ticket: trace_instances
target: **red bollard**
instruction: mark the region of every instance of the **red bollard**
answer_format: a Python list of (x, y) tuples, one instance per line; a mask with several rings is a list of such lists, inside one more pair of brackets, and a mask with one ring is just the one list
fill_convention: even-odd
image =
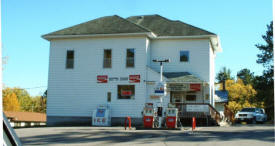
[(194, 116), (192, 119), (192, 131), (195, 130), (196, 126), (196, 120)]
[(125, 125), (125, 131), (127, 128), (127, 121), (129, 121), (129, 129), (131, 129), (131, 116), (130, 118), (129, 116), (125, 118), (125, 123), (124, 127)]

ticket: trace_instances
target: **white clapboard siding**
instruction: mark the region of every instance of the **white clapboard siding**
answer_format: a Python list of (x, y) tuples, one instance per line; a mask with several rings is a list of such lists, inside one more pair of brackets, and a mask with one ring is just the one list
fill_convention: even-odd
[(210, 71), (209, 77), (210, 79), (210, 89), (209, 89), (211, 92), (211, 104), (215, 107), (214, 97), (215, 95), (215, 55), (213, 49), (209, 43), (209, 51), (210, 53), (209, 52), (210, 67), (209, 65)]
[[(152, 62), (152, 59), (163, 58), (170, 58), (171, 63), (164, 63), (164, 72), (189, 72), (207, 82), (214, 87), (214, 56), (209, 44), (209, 40), (205, 39), (195, 40), (188, 39), (188, 40), (181, 39), (175, 40), (154, 40), (143, 37), (112, 37), (114, 38), (65, 39), (51, 40), (48, 85), (47, 116), (83, 116), (87, 117), (92, 115), (93, 110), (95, 110), (98, 105), (107, 103), (107, 92), (111, 92), (111, 113), (112, 117), (123, 117), (127, 116), (136, 117), (141, 117), (141, 113), (145, 102), (150, 102), (149, 96), (153, 87), (152, 85), (147, 85), (146, 81), (159, 81), (159, 63)], [(140, 83), (130, 83), (127, 81), (110, 81), (107, 83), (97, 83), (97, 75), (108, 75), (108, 77), (129, 77), (129, 75), (140, 75), (141, 79)], [(135, 84), (135, 99), (117, 99), (117, 85), (128, 85)], [(135, 48), (135, 68), (126, 68), (126, 48)], [(103, 55), (104, 49), (112, 49), (112, 68), (103, 68)], [(66, 54), (67, 50), (75, 50), (74, 69), (65, 69)], [(180, 50), (188, 50), (190, 62), (185, 63), (180, 61)], [(204, 90), (206, 94), (211, 94), (209, 86)], [(165, 104), (169, 103), (170, 98), (165, 98), (164, 101)]]
[[(209, 40), (205, 39), (197, 40), (185, 40), (181, 39), (175, 40), (164, 40), (160, 39), (162, 40), (153, 40), (151, 43), (151, 59), (164, 58), (170, 58), (171, 62), (167, 63), (164, 63), (164, 67), (163, 68), (164, 72), (188, 72), (194, 75), (207, 82), (211, 81), (210, 80), (209, 77), (210, 73), (209, 64)], [(183, 50), (189, 51), (189, 62), (180, 62), (180, 51)], [(155, 63), (151, 61), (151, 65), (150, 66), (155, 70), (159, 71), (159, 63)]]
[[(97, 105), (107, 103), (107, 92), (111, 92), (112, 96), (111, 109), (112, 107), (112, 117), (119, 117), (129, 115), (133, 117), (140, 117), (142, 116), (135, 111), (141, 111), (145, 102), (146, 90), (146, 86), (144, 80), (146, 77), (146, 64), (147, 60), (146, 53), (146, 37), (142, 38), (111, 38), (89, 39), (77, 39), (57, 40), (51, 41), (50, 56), (48, 87), (47, 116), (91, 116), (93, 110), (95, 110)], [(126, 77), (137, 74), (141, 76), (141, 83), (131, 83), (135, 85), (135, 99), (133, 100), (117, 99), (117, 84), (130, 84), (126, 81), (118, 82), (113, 81), (106, 84), (97, 83), (97, 75), (107, 75), (110, 77)], [(135, 48), (135, 68), (126, 68), (126, 48)], [(112, 49), (112, 69), (103, 69), (103, 53), (104, 49)], [(75, 54), (74, 69), (65, 69), (66, 51), (68, 50), (74, 50)]]

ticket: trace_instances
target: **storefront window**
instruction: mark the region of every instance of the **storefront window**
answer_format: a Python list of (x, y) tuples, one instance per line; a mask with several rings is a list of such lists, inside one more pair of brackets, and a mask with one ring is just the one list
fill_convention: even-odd
[(189, 101), (195, 101), (196, 99), (196, 95), (186, 95), (186, 100)]
[(118, 93), (117, 91), (118, 95), (118, 99), (134, 99), (135, 93), (135, 85), (118, 85)]

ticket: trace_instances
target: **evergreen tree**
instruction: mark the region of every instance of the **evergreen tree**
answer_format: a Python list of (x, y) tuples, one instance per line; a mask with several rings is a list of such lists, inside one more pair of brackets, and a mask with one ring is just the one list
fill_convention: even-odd
[(257, 100), (261, 100), (264, 102), (266, 111), (268, 116), (268, 119), (274, 119), (274, 79), (273, 75), (274, 71), (273, 56), (273, 22), (272, 20), (268, 26), (267, 24), (267, 30), (265, 35), (262, 35), (263, 40), (264, 38), (265, 44), (257, 44), (256, 47), (262, 52), (256, 56), (258, 57), (257, 62), (258, 63), (263, 65), (265, 69), (262, 76), (257, 76), (254, 81), (254, 86), (257, 91)]
[(250, 70), (245, 68), (245, 69), (240, 70), (237, 74), (237, 77), (241, 79), (242, 79), (242, 80), (245, 85), (250, 84), (252, 85), (254, 76), (254, 73), (250, 72)]
[(223, 88), (221, 89), (225, 90), (226, 89), (225, 84), (226, 86), (225, 81), (228, 80), (233, 79), (233, 77), (231, 77), (231, 70), (226, 68), (227, 67), (223, 67), (218, 74), (216, 78), (220, 84), (221, 82), (223, 86)]

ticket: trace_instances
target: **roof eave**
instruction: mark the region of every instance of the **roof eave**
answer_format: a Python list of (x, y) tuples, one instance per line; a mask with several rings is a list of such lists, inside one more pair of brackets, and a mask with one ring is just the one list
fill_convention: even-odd
[(106, 37), (115, 37), (132, 36), (136, 37), (141, 36), (146, 36), (152, 38), (157, 36), (154, 33), (150, 32), (143, 32), (141, 33), (123, 33), (107, 34), (95, 34), (79, 35), (49, 35), (45, 34), (47, 35), (42, 35), (41, 37), (49, 41), (55, 39), (64, 39), (81, 38), (89, 38)]
[(201, 35), (185, 36), (159, 36), (151, 38), (153, 39), (209, 39), (212, 47), (213, 47), (214, 51), (217, 52), (222, 52), (222, 50), (220, 40), (218, 36), (214, 34), (212, 35)]
[(193, 82), (187, 81), (189, 82), (182, 81), (184, 82), (178, 81), (167, 81), (167, 83), (180, 83), (193, 84), (202, 84), (207, 82), (202, 81), (198, 82)]
[(212, 37), (214, 37), (217, 35), (192, 35), (190, 36), (158, 36), (154, 39), (208, 39)]
[(219, 36), (215, 35), (216, 36), (210, 37), (210, 41), (211, 45), (214, 50), (214, 52), (222, 52), (221, 44), (220, 41)]

